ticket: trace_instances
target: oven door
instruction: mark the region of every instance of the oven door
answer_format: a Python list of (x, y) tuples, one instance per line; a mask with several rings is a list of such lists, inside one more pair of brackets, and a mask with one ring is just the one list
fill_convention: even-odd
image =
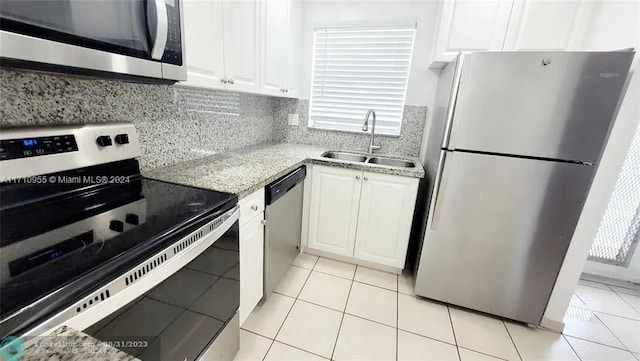
[(124, 1), (102, 0), (3, 0), (0, 8), (1, 56), (10, 65), (56, 71), (85, 73), (102, 72), (164, 79), (176, 81), (186, 79), (186, 71), (183, 65), (182, 21), (179, 0), (134, 0)]
[(238, 218), (239, 210), (237, 205), (225, 214), (204, 225), (186, 237), (172, 244), (125, 272), (118, 278), (75, 303), (27, 335), (44, 335), (64, 325), (86, 333), (144, 361), (169, 360), (232, 360), (239, 349), (239, 318), (237, 314), (240, 299)]

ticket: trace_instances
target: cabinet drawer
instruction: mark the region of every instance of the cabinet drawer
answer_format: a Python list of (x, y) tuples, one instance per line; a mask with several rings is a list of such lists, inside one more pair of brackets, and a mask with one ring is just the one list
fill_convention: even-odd
[(239, 223), (240, 227), (249, 222), (256, 216), (260, 214), (264, 211), (265, 207), (265, 200), (264, 187), (255, 192), (243, 198), (239, 201), (240, 211), (240, 216)]

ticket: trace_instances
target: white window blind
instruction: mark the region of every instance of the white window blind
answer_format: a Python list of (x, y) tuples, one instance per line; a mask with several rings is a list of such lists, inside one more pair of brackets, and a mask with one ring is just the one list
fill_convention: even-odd
[(377, 114), (376, 134), (399, 135), (401, 127), (416, 26), (395, 27), (355, 27), (321, 28), (315, 29), (314, 38), (313, 79), (310, 99), (309, 126), (317, 128), (361, 132), (366, 112), (372, 108)]

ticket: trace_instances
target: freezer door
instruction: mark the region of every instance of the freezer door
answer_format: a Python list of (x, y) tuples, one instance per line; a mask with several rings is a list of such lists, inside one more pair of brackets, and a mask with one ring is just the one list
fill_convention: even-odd
[(569, 163), (455, 152), (446, 152), (441, 179), (428, 222), (416, 282), (415, 294), (531, 324), (539, 325), (577, 222), (592, 179), (593, 166)]
[(463, 55), (458, 96), (456, 102), (450, 137), (445, 140), (445, 148), (458, 149), (591, 162), (597, 161), (607, 135), (634, 53), (626, 51), (614, 52), (504, 52), (472, 53)]

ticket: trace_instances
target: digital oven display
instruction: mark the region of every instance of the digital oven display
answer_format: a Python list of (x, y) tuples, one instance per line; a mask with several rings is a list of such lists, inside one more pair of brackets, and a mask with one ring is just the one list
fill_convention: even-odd
[(74, 135), (61, 135), (57, 136), (0, 140), (0, 160), (6, 160), (46, 155), (54, 154), (77, 151), (78, 147)]

